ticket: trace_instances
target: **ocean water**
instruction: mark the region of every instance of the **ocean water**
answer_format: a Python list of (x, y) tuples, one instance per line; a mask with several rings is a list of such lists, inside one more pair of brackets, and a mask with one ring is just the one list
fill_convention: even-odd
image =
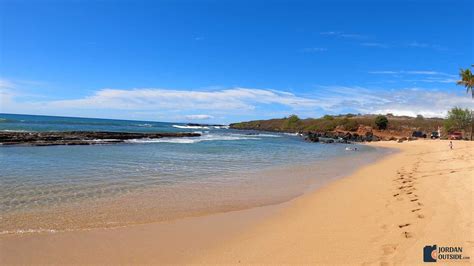
[(172, 138), (152, 140), (132, 140), (127, 143), (110, 145), (29, 147), (25, 146), (0, 146), (0, 234), (6, 234), (44, 231), (49, 232), (121, 226), (166, 220), (195, 215), (248, 208), (282, 202), (302, 194), (314, 184), (322, 184), (330, 179), (344, 174), (360, 165), (379, 158), (385, 152), (359, 144), (357, 152), (346, 151), (347, 144), (324, 144), (308, 143), (298, 136), (286, 134), (233, 130), (226, 127), (191, 127), (181, 123), (173, 123), (22, 115), (0, 114), (0, 131), (72, 131), (81, 130), (135, 132), (200, 132), (203, 136), (195, 138)]

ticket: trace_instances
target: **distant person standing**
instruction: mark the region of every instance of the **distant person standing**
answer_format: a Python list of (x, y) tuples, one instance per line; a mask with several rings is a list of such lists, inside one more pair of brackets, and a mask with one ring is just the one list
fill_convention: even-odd
[(453, 149), (453, 145), (452, 141), (450, 141), (449, 146), (451, 150)]

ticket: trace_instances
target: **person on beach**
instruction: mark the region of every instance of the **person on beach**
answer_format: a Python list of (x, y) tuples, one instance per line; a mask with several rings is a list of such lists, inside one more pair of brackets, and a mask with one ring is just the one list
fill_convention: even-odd
[(449, 146), (451, 150), (453, 149), (453, 145), (452, 141), (450, 141)]

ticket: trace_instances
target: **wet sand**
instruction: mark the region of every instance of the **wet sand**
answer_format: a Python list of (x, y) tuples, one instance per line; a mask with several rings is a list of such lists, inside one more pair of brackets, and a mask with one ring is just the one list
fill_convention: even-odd
[(455, 150), (449, 150), (448, 141), (417, 141), (401, 143), (385, 142), (370, 144), (382, 147), (397, 148), (401, 151), (360, 169), (348, 176), (334, 181), (322, 188), (282, 204), (191, 218), (162, 223), (156, 223), (113, 229), (97, 229), (86, 231), (14, 235), (0, 236), (0, 264), (83, 263), (123, 263), (127, 264), (146, 263), (263, 263), (357, 264), (370, 263), (422, 264), (422, 251), (424, 245), (462, 246), (467, 256), (472, 256), (473, 244), (473, 200), (474, 142), (454, 141)]

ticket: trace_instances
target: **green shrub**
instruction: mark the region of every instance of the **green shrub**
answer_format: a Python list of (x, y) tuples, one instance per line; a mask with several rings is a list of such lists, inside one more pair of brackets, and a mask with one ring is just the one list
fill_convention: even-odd
[(379, 130), (383, 130), (387, 128), (388, 124), (388, 120), (386, 116), (380, 115), (375, 118), (375, 124)]
[(357, 130), (359, 125), (357, 121), (353, 119), (344, 118), (343, 120), (342, 118), (341, 124), (344, 128), (345, 130), (350, 131), (355, 131)]
[(296, 115), (292, 115), (285, 119), (285, 123), (283, 125), (283, 129), (290, 130), (297, 130), (299, 127), (301, 123), (301, 122), (300, 118)]
[(460, 130), (468, 130), (470, 126), (471, 122), (471, 113), (468, 109), (464, 109), (457, 107), (455, 107), (448, 111), (448, 115), (445, 121), (444, 122), (444, 126), (447, 132), (450, 132)]
[(415, 119), (418, 121), (423, 121), (424, 119), (425, 118), (421, 115), (417, 115)]

